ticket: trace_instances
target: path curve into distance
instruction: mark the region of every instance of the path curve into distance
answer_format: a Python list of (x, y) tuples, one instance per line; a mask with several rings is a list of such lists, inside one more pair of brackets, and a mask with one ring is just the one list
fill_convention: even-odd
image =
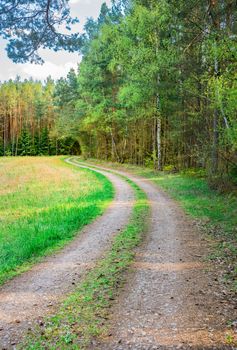
[[(237, 349), (230, 345), (226, 345), (226, 337), (228, 333), (227, 324), (231, 315), (235, 320), (237, 317), (236, 306), (226, 299), (226, 295), (218, 281), (216, 274), (204, 259), (209, 253), (208, 248), (209, 244), (204, 235), (199, 232), (192, 221), (184, 213), (182, 209), (161, 190), (147, 179), (120, 171), (114, 171), (128, 177), (144, 190), (149, 199), (152, 209), (150, 229), (145, 242), (137, 250), (136, 259), (129, 274), (125, 287), (111, 313), (111, 327), (109, 337), (101, 343), (96, 344), (90, 349), (97, 350), (136, 350), (197, 349), (201, 350), (205, 349)], [(100, 166), (99, 169), (107, 169)]]
[[(75, 239), (63, 249), (59, 252), (45, 259), (40, 263), (36, 264), (31, 270), (17, 277), (0, 287), (0, 349), (14, 349), (27, 329), (31, 328), (34, 324), (42, 322), (42, 318), (47, 315), (52, 313), (61, 300), (79, 283), (84, 274), (88, 271), (110, 246), (113, 238), (115, 234), (126, 226), (129, 220), (134, 200), (134, 195), (133, 191), (126, 181), (114, 174), (108, 173), (102, 170), (95, 170), (106, 176), (112, 183), (116, 191), (115, 199), (105, 213), (91, 224), (87, 225)], [(69, 158), (67, 162), (75, 165)], [(76, 164), (76, 166), (84, 167)]]

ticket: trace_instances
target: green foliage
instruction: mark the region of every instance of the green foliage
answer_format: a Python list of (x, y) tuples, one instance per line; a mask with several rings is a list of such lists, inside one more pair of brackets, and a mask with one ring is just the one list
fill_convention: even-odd
[(32, 144), (31, 136), (28, 130), (24, 129), (21, 134), (18, 145), (18, 149), (17, 154), (20, 156), (25, 156), (32, 155), (34, 152), (32, 148), (33, 145)]
[(232, 165), (230, 171), (230, 173), (232, 180), (234, 183), (235, 184), (237, 185), (237, 165)]
[[(14, 81), (11, 80), (0, 85), (0, 128), (4, 131), (0, 139), (0, 155), (10, 156), (45, 155), (72, 154), (80, 154), (80, 147), (78, 139), (78, 135), (68, 135), (65, 127), (59, 130), (58, 124), (59, 116), (58, 105), (55, 93), (57, 86), (49, 77), (44, 84), (30, 80), (22, 82), (18, 78)], [(70, 71), (68, 77), (70, 84), (68, 88), (70, 93), (67, 97), (67, 101), (71, 101), (72, 98), (75, 99), (72, 89), (76, 85), (77, 78), (74, 71)], [(61, 94), (66, 98), (64, 90)], [(67, 119), (70, 114), (66, 113)], [(76, 102), (69, 102), (70, 105)]]
[(163, 167), (173, 164), (175, 169), (204, 168), (213, 176), (230, 175), (230, 165), (236, 163), (236, 146), (237, 142), (236, 129), (236, 41), (237, 29), (235, 23), (237, 12), (232, 3), (221, 6), (219, 2), (211, 3), (208, 9), (205, 1), (142, 1), (135, 0), (128, 2), (114, 3), (110, 11), (107, 7), (102, 8), (101, 16), (97, 21), (89, 20), (85, 27), (86, 46), (78, 77), (78, 92), (73, 121), (81, 138), (82, 148), (88, 155), (103, 159), (107, 159), (144, 165), (153, 162), (153, 168), (160, 162)]
[(4, 138), (0, 137), (0, 156), (3, 156), (4, 154), (4, 144), (3, 139)]
[[(56, 51), (64, 49), (71, 51), (77, 51), (81, 45), (82, 41), (79, 34), (70, 34), (71, 26), (79, 21), (77, 18), (71, 18), (70, 13), (69, 0), (40, 1), (36, 0), (24, 0), (13, 2), (6, 0), (1, 0), (0, 5), (0, 35), (8, 41), (7, 48), (8, 56), (15, 62), (23, 63), (28, 61), (38, 63), (42, 63), (43, 61), (38, 52), (38, 48), (50, 48)], [(57, 30), (61, 27), (67, 30), (67, 33), (61, 33)]]
[(43, 129), (41, 135), (39, 146), (39, 151), (41, 155), (49, 155), (49, 135), (47, 127), (46, 127), (44, 128)]
[[(83, 57), (77, 73), (72, 69), (66, 78), (59, 79), (55, 84), (49, 78), (45, 85), (28, 81), (20, 83), (19, 79), (2, 85), (0, 91), (0, 124), (5, 131), (2, 135), (3, 139), (0, 154), (16, 154), (18, 149), (17, 143), (24, 128), (30, 133), (32, 139), (37, 138), (32, 154), (53, 154), (68, 151), (66, 145), (61, 147), (62, 142), (71, 138), (81, 147), (71, 147), (77, 154), (82, 151), (85, 157), (90, 157), (149, 166), (161, 169), (173, 164), (175, 171), (193, 168), (204, 169), (209, 176), (211, 183), (216, 186), (234, 180), (231, 169), (237, 163), (236, 74), (236, 46), (237, 28), (236, 24), (237, 12), (234, 2), (210, 1), (208, 7), (206, 1), (130, 0), (112, 1), (111, 9), (105, 3), (97, 20), (89, 19), (85, 25)], [(43, 150), (38, 149), (43, 136)]]

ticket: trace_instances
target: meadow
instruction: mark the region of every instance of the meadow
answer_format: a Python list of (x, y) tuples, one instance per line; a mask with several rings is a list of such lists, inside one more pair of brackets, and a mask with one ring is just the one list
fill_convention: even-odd
[(57, 157), (21, 157), (17, 158), (0, 158), (0, 165), (0, 266), (0, 284), (19, 273), (27, 269), (41, 257), (61, 247), (78, 233), (83, 226), (89, 223), (98, 216), (102, 214), (112, 199), (114, 192), (112, 185), (103, 175), (84, 169), (78, 169), (67, 164)]

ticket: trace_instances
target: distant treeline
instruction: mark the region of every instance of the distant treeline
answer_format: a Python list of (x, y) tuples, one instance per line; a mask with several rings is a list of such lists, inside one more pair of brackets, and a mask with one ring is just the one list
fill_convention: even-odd
[[(15, 154), (24, 149), (21, 145), (25, 130), (30, 134), (33, 149), (40, 154), (46, 150), (54, 154), (59, 152), (59, 140), (69, 137), (79, 141), (84, 156), (151, 166), (157, 169), (180, 170), (190, 168), (203, 169), (213, 178), (237, 178), (237, 16), (237, 9), (234, 1), (224, 0), (219, 1), (205, 0), (198, 1), (152, 0), (121, 0), (113, 2), (112, 8), (102, 5), (100, 16), (97, 20), (89, 19), (85, 26), (83, 57), (77, 73), (71, 70), (66, 79), (61, 79), (54, 84), (50, 79), (43, 86), (39, 83), (27, 82), (9, 82), (1, 86), (0, 109), (1, 126), (3, 124), (2, 141), (4, 152), (11, 152)], [(51, 140), (43, 147), (47, 138)]]
[(18, 77), (15, 81), (11, 80), (0, 85), (0, 156), (52, 155), (63, 154), (80, 154), (80, 147), (78, 141), (70, 135), (59, 134), (57, 130), (57, 125), (59, 113), (58, 107), (55, 103), (55, 95), (54, 97), (55, 83), (49, 78), (44, 84), (30, 80), (21, 82)]

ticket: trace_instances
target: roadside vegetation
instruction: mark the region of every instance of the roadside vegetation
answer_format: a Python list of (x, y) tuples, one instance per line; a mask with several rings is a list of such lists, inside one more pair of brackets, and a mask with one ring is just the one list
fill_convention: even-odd
[(236, 191), (222, 192), (210, 188), (207, 177), (203, 171), (190, 170), (185, 172), (175, 173), (165, 172), (158, 172), (148, 168), (135, 166), (126, 164), (122, 165), (118, 163), (106, 162), (90, 159), (87, 163), (100, 164), (118, 170), (125, 170), (150, 179), (152, 181), (165, 191), (181, 205), (185, 212), (193, 218), (202, 231), (209, 235), (214, 244), (213, 251), (210, 257), (225, 265), (224, 272), (224, 277), (230, 284), (231, 288), (237, 291), (237, 200)]
[(66, 300), (58, 313), (46, 321), (45, 325), (35, 330), (35, 333), (30, 334), (26, 342), (22, 345), (22, 349), (34, 350), (47, 349), (53, 350), (60, 349), (84, 349), (91, 341), (95, 337), (101, 336), (107, 333), (106, 321), (111, 311), (110, 308), (114, 300), (125, 280), (125, 273), (132, 261), (135, 253), (134, 249), (140, 243), (145, 232), (146, 232), (149, 214), (149, 204), (143, 191), (135, 184), (131, 181), (126, 179), (135, 191), (136, 199), (133, 210), (131, 219), (127, 227), (120, 233), (115, 238), (111, 249), (92, 271), (86, 276), (84, 280)]
[(189, 215), (194, 218), (201, 231), (208, 234), (214, 244), (214, 248), (210, 256), (210, 258), (215, 260), (222, 265), (224, 263), (222, 270), (224, 279), (230, 284), (230, 288), (237, 291), (237, 198), (236, 193), (232, 192), (228, 193), (222, 193), (210, 188), (207, 178), (194, 173), (168, 174), (154, 174), (154, 172), (145, 172), (156, 184), (167, 192), (172, 197), (178, 201)]
[(47, 157), (35, 158), (0, 158), (0, 193), (1, 197), (0, 206), (0, 284), (9, 278), (25, 270), (40, 257), (62, 246), (76, 235), (81, 228), (90, 222), (104, 211), (113, 197), (113, 188), (111, 184), (103, 175), (84, 169), (77, 169), (65, 163), (59, 158), (51, 158)]

